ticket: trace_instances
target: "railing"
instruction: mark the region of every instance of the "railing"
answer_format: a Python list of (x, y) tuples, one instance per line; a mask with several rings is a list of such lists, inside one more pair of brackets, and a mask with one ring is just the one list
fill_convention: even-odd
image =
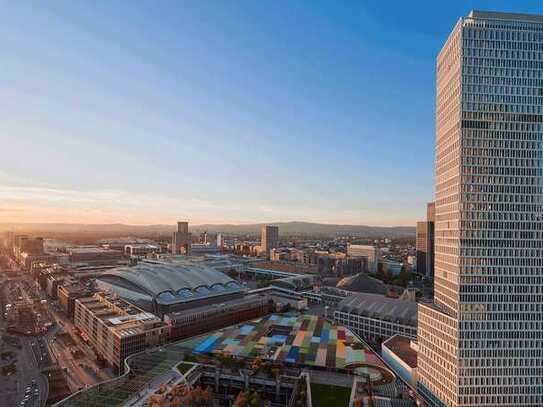
[(69, 401), (75, 398), (85, 392), (90, 391), (94, 389), (99, 389), (106, 386), (114, 383), (123, 379), (127, 377), (131, 371), (129, 361), (134, 358), (158, 349), (162, 348), (162, 346), (158, 346), (158, 347), (142, 351), (129, 356), (125, 358), (124, 363), (125, 369), (123, 374), (119, 376), (100, 382), (86, 388), (77, 391), (66, 398), (54, 404), (52, 407), (59, 407), (68, 406)]

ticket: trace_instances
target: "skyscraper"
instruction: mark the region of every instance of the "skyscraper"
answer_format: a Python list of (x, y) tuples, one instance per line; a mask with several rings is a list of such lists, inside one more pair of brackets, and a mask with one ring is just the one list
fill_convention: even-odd
[(426, 263), (426, 273), (425, 273), (427, 277), (433, 276), (434, 272), (434, 255), (435, 233), (435, 202), (431, 202), (427, 204), (427, 242)]
[(266, 254), (269, 258), (270, 250), (278, 247), (279, 237), (279, 230), (278, 226), (264, 225), (261, 230), (261, 249), (266, 252)]
[(416, 225), (416, 242), (417, 272), (423, 274), (427, 274), (427, 262), (428, 240), (428, 222), (424, 221), (419, 221)]
[(543, 16), (474, 11), (459, 20), (437, 58), (435, 271), (435, 296), (433, 305), (419, 304), (418, 329), (419, 354), (418, 358), (419, 390), (433, 405), (454, 407), (507, 406), (543, 406), (543, 205)]
[(417, 272), (429, 276), (433, 275), (434, 249), (434, 232), (435, 210), (435, 202), (431, 202), (427, 204), (427, 217), (426, 221), (417, 222), (416, 229), (416, 242)]
[(191, 235), (188, 230), (188, 222), (177, 222), (177, 231), (173, 232), (172, 239), (172, 254), (190, 254), (191, 240)]

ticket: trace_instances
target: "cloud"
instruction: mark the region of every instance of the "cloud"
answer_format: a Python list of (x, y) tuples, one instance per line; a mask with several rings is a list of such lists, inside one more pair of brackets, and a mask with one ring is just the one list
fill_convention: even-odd
[(190, 197), (115, 190), (90, 190), (86, 191), (40, 186), (26, 186), (0, 185), (0, 200), (5, 206), (0, 208), (0, 222), (59, 222), (82, 223), (122, 223), (139, 224), (172, 223), (179, 219), (188, 219), (192, 224), (205, 223), (243, 223), (289, 221), (293, 220), (302, 221), (331, 223), (382, 225), (409, 225), (414, 223), (405, 213), (398, 213), (386, 208), (356, 208), (328, 207), (322, 204), (318, 205), (308, 197), (307, 202), (281, 201), (280, 197), (273, 203), (256, 201), (252, 196), (227, 197), (220, 202)]
[(119, 222), (142, 223), (167, 221), (172, 222), (180, 216), (188, 216), (192, 214), (203, 216), (207, 212), (219, 212), (237, 209), (220, 204), (200, 199), (138, 193), (115, 190), (102, 190), (82, 191), (71, 189), (65, 189), (44, 187), (12, 186), (0, 185), (0, 201), (9, 204), (9, 208), (24, 213), (28, 221), (57, 221), (94, 222)]

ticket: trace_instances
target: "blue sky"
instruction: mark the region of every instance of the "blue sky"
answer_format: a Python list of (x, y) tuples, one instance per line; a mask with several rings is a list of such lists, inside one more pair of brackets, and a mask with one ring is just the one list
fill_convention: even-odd
[(434, 58), (458, 18), (473, 9), (543, 13), (541, 1), (452, 1), (448, 2), (318, 1), (188, 1), (1, 2), (0, 44), (3, 54), (0, 69), (0, 221), (109, 223), (120, 222), (136, 224), (169, 223), (188, 218), (193, 223), (239, 223), (294, 220), (379, 225), (410, 225), (425, 215), (425, 203), (433, 198), (434, 110)]

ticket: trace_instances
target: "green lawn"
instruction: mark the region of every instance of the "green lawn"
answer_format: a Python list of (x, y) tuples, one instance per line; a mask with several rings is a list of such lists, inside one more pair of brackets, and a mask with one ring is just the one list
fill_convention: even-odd
[(313, 407), (327, 407), (331, 406), (338, 407), (348, 407), (350, 398), (351, 390), (350, 388), (321, 384), (311, 383), (311, 394)]
[(185, 374), (195, 365), (191, 363), (180, 362), (176, 367), (178, 371), (182, 374)]

